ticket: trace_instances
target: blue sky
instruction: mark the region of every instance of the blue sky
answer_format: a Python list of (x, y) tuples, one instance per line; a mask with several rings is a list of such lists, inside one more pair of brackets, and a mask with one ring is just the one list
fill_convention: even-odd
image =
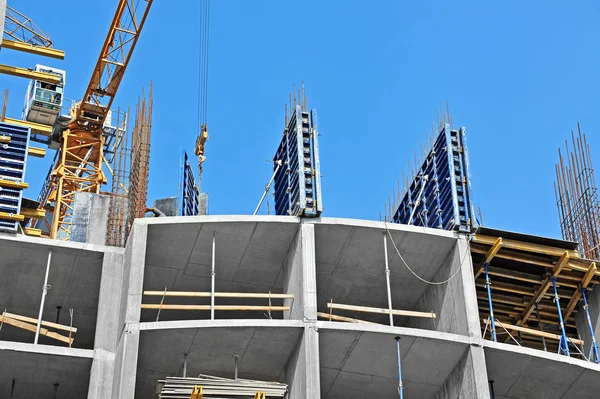
[[(304, 80), (311, 107), (316, 108), (319, 114), (324, 216), (376, 219), (430, 125), (441, 102), (448, 102), (456, 125), (467, 126), (474, 196), (487, 226), (549, 236), (560, 236), (553, 186), (557, 151), (580, 121), (588, 137), (597, 165), (600, 158), (600, 89), (598, 48), (600, 3), (590, 0), (573, 2), (547, 1), (464, 2), (340, 1), (212, 0), (208, 118), (210, 138), (207, 144), (202, 188), (209, 193), (210, 214), (251, 214), (272, 172), (269, 164), (282, 134), (284, 104), (293, 84)], [(199, 1), (155, 1), (114, 105), (123, 107), (134, 106), (142, 88), (152, 79), (155, 93), (149, 196), (149, 203), (158, 198), (176, 195), (180, 146), (192, 153), (196, 135)], [(82, 96), (118, 1), (92, 2), (61, 0), (49, 10), (49, 2), (9, 0), (9, 4), (32, 18), (68, 54), (64, 62), (2, 50), (0, 63), (23, 66), (41, 63), (67, 70), (66, 98), (77, 99)], [(20, 117), (27, 80), (0, 75), (0, 88), (10, 88), (8, 116)], [(28, 167), (29, 196), (36, 198), (52, 158), (31, 161)], [(96, 22), (88, 23), (83, 15), (93, 15)]]

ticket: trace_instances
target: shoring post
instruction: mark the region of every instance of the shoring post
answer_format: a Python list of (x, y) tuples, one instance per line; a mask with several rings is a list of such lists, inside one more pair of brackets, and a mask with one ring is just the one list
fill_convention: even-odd
[(214, 320), (215, 295), (215, 265), (216, 251), (215, 253), (216, 247), (215, 243), (216, 237), (216, 232), (213, 231), (212, 246), (212, 255), (211, 278), (211, 320)]
[(401, 340), (400, 336), (395, 336), (397, 350), (398, 368), (398, 385), (399, 399), (403, 399), (403, 385), (402, 378), (401, 363), (401, 359), (400, 340)]
[(49, 288), (48, 283), (48, 278), (52, 255), (51, 249), (48, 254), (47, 263), (43, 288), (38, 319), (34, 341), (34, 344), (38, 344), (39, 334), (40, 334), (41, 324), (45, 299), (47, 292)]
[(234, 355), (234, 362), (235, 366), (234, 375), (234, 379), (237, 380), (238, 378), (238, 372), (239, 362), (240, 356), (238, 355)]
[[(541, 323), (541, 318), (540, 316), (538, 303), (537, 302), (534, 304), (538, 321), (538, 325), (540, 332), (543, 332), (543, 329)], [(541, 338), (542, 340), (544, 351), (547, 351), (547, 347), (546, 342), (544, 337), (542, 336)]]
[(184, 353), (184, 357), (183, 366), (182, 376), (183, 378), (187, 378), (187, 353)]
[(551, 280), (553, 285), (554, 293), (554, 297), (557, 308), (557, 312), (558, 314), (561, 331), (562, 336), (561, 337), (559, 352), (559, 354), (561, 349), (566, 356), (570, 356), (567, 338), (563, 319), (560, 304), (560, 298), (557, 291), (556, 281), (556, 277), (552, 275)]
[(487, 261), (484, 265), (485, 274), (486, 282), (486, 286), (488, 297), (489, 310), (490, 314), (491, 328), (492, 337), (494, 342), (497, 342), (495, 323), (492, 300), (491, 291), (491, 281), (489, 276), (488, 269), (489, 264)]
[(591, 350), (593, 354), (593, 361), (596, 363), (600, 363), (600, 358), (599, 354), (594, 330), (589, 311), (589, 306), (587, 301), (586, 292), (586, 288), (581, 288), (580, 290), (584, 304), (583, 308), (585, 311), (586, 315), (591, 336), (592, 345)]
[(491, 398), (491, 399), (495, 399), (494, 385), (494, 381), (492, 380), (490, 380), (489, 383)]
[(390, 281), (390, 272), (388, 260), (387, 237), (384, 232), (383, 239), (384, 237), (384, 249), (385, 265), (385, 269), (387, 289), (388, 304), (389, 312), (389, 318), (390, 326), (394, 326), (392, 310), (391, 288)]

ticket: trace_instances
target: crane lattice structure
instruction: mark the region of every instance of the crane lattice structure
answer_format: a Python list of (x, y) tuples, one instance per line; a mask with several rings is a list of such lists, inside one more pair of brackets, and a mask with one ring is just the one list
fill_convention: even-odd
[(105, 155), (105, 138), (103, 127), (109, 111), (144, 25), (153, 0), (121, 0), (118, 6), (87, 88), (81, 102), (75, 104), (70, 110), (71, 120), (67, 128), (57, 137), (61, 143), (54, 167), (40, 197), (43, 208), (52, 215), (52, 220), (46, 219), (50, 238), (68, 240), (70, 236), (75, 192), (100, 193), (100, 187), (108, 181), (103, 171), (103, 164), (108, 165)]

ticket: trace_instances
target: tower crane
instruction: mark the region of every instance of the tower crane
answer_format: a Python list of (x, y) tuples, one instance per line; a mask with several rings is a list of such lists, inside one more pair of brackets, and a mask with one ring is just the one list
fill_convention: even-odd
[(144, 25), (153, 0), (120, 0), (103, 46), (82, 100), (70, 108), (70, 119), (63, 128), (55, 128), (51, 138), (60, 144), (53, 165), (40, 194), (40, 206), (49, 213), (46, 222), (50, 238), (69, 240), (70, 234), (75, 192), (99, 193), (102, 184), (108, 182), (103, 170), (103, 164), (109, 165), (105, 157), (107, 142), (103, 129), (118, 89)]

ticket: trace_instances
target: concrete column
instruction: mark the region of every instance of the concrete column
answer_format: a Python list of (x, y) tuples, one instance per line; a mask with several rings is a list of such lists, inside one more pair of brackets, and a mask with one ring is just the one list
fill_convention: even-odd
[(435, 285), (429, 285), (417, 304), (416, 310), (427, 312), (434, 311), (437, 316), (433, 324), (430, 319), (416, 318), (409, 318), (409, 326), (415, 328), (434, 329), (438, 331), (470, 336), (477, 338), (481, 337), (478, 306), (477, 302), (471, 256), (467, 239), (462, 237), (457, 239), (455, 246), (450, 252), (446, 260), (432, 280), (436, 282), (452, 279), (445, 284)]
[(490, 399), (489, 385), (487, 379), (487, 372), (483, 347), (476, 346), (470, 346), (461, 360), (450, 374), (436, 395), (435, 399), (454, 399), (458, 398), (481, 399)]
[(123, 282), (121, 294), (121, 301), (118, 325), (119, 329), (118, 342), (115, 357), (115, 368), (111, 399), (134, 399), (139, 343), (139, 325), (141, 310), (148, 225), (135, 223), (129, 237), (124, 256)]
[(115, 354), (117, 346), (117, 340), (119, 332), (119, 313), (123, 274), (123, 254), (114, 252), (105, 252), (103, 261), (100, 288), (94, 348), (94, 359), (92, 365), (88, 396), (91, 399), (111, 398), (114, 373)]
[(289, 399), (314, 398), (320, 397), (319, 339), (316, 323), (317, 316), (316, 279), (315, 239), (314, 225), (301, 223), (295, 242), (289, 252), (285, 267), (284, 292), (291, 293), (295, 295), (291, 310), (285, 314), (284, 318), (304, 320), (305, 325), (304, 332), (300, 339), (292, 357), (286, 367), (286, 378), (290, 391)]

